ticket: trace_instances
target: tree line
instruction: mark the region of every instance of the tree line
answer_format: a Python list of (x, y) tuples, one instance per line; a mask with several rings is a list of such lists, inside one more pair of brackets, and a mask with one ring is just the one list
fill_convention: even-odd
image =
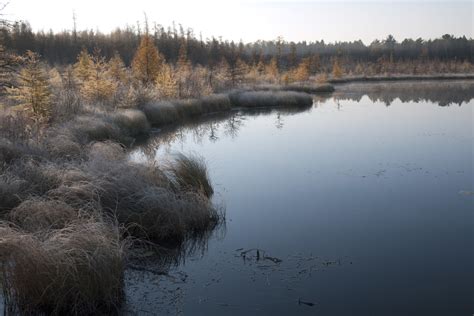
[(296, 66), (305, 58), (316, 56), (324, 64), (332, 64), (335, 57), (344, 60), (346, 64), (373, 63), (383, 60), (398, 62), (405, 62), (415, 60), (474, 62), (474, 40), (464, 37), (457, 37), (447, 34), (434, 40), (412, 39), (397, 40), (391, 35), (382, 40), (375, 40), (367, 46), (361, 41), (327, 43), (323, 41), (305, 42), (289, 42), (280, 37), (274, 40), (246, 43), (223, 40), (222, 38), (211, 38), (205, 39), (194, 33), (193, 29), (174, 25), (166, 28), (159, 24), (147, 25), (141, 29), (139, 25), (118, 28), (107, 34), (92, 30), (55, 32), (33, 31), (28, 22), (15, 22), (11, 28), (2, 28), (1, 33), (3, 44), (6, 48), (20, 55), (32, 51), (38, 54), (51, 65), (58, 64), (62, 65), (74, 63), (78, 54), (85, 49), (90, 53), (99, 48), (103, 56), (110, 60), (117, 52), (127, 66), (131, 64), (135, 52), (145, 33), (150, 35), (153, 43), (168, 62), (177, 63), (180, 50), (186, 49), (190, 63), (210, 67), (217, 65), (224, 59), (231, 64), (241, 60), (248, 64), (267, 63), (276, 56), (279, 70), (286, 70)]

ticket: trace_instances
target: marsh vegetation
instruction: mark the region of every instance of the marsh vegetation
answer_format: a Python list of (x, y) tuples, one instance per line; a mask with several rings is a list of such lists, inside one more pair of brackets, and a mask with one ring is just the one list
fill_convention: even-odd
[[(34, 32), (25, 22), (1, 23), (0, 64), (0, 281), (7, 314), (117, 314), (124, 311), (126, 270), (149, 271), (140, 263), (147, 260), (163, 263), (157, 274), (165, 276), (171, 263), (177, 263), (195, 250), (203, 250), (215, 230), (225, 224), (225, 209), (214, 196), (219, 192), (205, 159), (198, 153), (175, 153), (165, 159), (155, 160), (157, 144), (171, 143), (190, 130), (215, 142), (219, 139), (219, 129), (224, 123), (226, 136), (236, 138), (245, 118), (276, 115), (273, 125), (281, 131), (285, 125), (285, 119), (293, 114), (311, 113), (315, 101), (359, 99), (368, 94), (372, 100), (383, 100), (390, 103), (396, 98), (421, 99), (446, 103), (471, 101), (472, 93), (453, 96), (429, 85), (410, 90), (405, 86), (393, 85), (393, 96), (373, 87), (368, 90), (345, 84), (354, 81), (391, 81), (437, 79), (473, 79), (472, 55), (466, 53), (472, 46), (472, 39), (449, 37), (421, 43), (408, 40), (398, 44), (392, 36), (362, 48), (358, 42), (329, 45), (317, 42), (309, 44), (286, 42), (280, 37), (275, 41), (244, 44), (212, 39), (205, 42), (174, 28), (167, 31), (157, 26), (152, 31), (146, 19), (143, 30), (127, 29), (104, 34), (77, 30), (54, 33)], [(277, 266), (283, 261), (252, 245), (239, 256), (251, 262), (271, 262)], [(288, 171), (286, 163), (300, 159), (290, 156), (286, 162), (276, 157), (267, 157), (274, 169)], [(472, 86), (464, 87), (454, 83), (452, 93), (473, 91)], [(259, 153), (258, 147), (238, 152), (248, 157)], [(344, 57), (337, 51), (342, 44), (350, 48)], [(146, 159), (131, 159), (137, 148)], [(297, 299), (298, 305), (315, 306), (307, 300)], [(265, 183), (261, 182), (253, 193), (259, 196)], [(273, 178), (274, 183), (283, 183), (283, 178)], [(310, 157), (324, 157), (324, 151)], [(323, 260), (327, 267), (335, 261)], [(451, 49), (439, 50), (441, 44)], [(307, 135), (306, 129), (297, 136)], [(228, 169), (235, 168), (229, 161)]]

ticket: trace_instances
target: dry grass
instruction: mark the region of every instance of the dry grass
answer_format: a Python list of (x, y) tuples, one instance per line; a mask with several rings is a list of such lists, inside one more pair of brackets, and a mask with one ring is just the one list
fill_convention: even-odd
[(201, 105), (203, 113), (213, 113), (218, 112), (227, 111), (231, 109), (231, 105), (229, 97), (227, 94), (215, 94), (207, 96), (206, 96), (201, 99)]
[(210, 181), (206, 165), (204, 161), (201, 158), (193, 156), (186, 156), (182, 154), (178, 154), (172, 163), (170, 163), (168, 170), (174, 183), (183, 191), (190, 191), (202, 194), (208, 198), (211, 198), (214, 192)]
[(187, 119), (196, 117), (203, 114), (202, 100), (200, 99), (185, 99), (181, 100), (176, 100), (172, 101), (173, 104), (177, 111), (179, 119)]
[(254, 86), (250, 88), (251, 90), (264, 91), (289, 91), (302, 92), (311, 94), (328, 93), (334, 92), (335, 90), (334, 86), (326, 83), (324, 84), (313, 84), (305, 82), (300, 82), (298, 83), (294, 83), (287, 85), (282, 85), (270, 84), (260, 85)]
[(120, 142), (124, 140), (125, 136), (119, 127), (102, 115), (94, 116), (90, 115), (84, 116), (80, 116), (62, 128), (69, 130), (75, 141), (81, 144), (87, 144), (93, 141), (101, 141), (112, 140)]
[(145, 115), (142, 111), (138, 110), (133, 110), (130, 109), (126, 110), (121, 110), (116, 113), (112, 115), (112, 121), (128, 136), (134, 137), (148, 134), (150, 129), (150, 125)]
[(34, 234), (26, 232), (7, 223), (0, 223), (0, 259), (3, 276), (1, 284), (9, 313), (30, 314), (36, 314), (41, 313), (59, 315), (67, 314), (74, 315), (109, 314), (118, 312), (122, 301), (123, 293), (123, 273), (128, 242), (122, 238), (122, 234), (118, 227), (109, 223), (86, 219), (70, 223), (65, 228), (42, 231)]
[(177, 121), (179, 117), (176, 109), (174, 105), (170, 102), (166, 101), (151, 103), (146, 104), (142, 108), (148, 120), (152, 126), (160, 126), (173, 123)]
[(273, 107), (286, 106), (290, 107), (293, 106), (297, 107), (310, 106), (312, 103), (312, 97), (306, 93), (290, 91), (237, 91), (230, 94), (229, 96), (233, 106), (236, 107), (252, 108), (261, 107)]
[(21, 196), (27, 187), (28, 185), (27, 181), (20, 178), (10, 173), (5, 173), (0, 174), (0, 215), (2, 215), (7, 211), (8, 211), (21, 203)]
[(231, 109), (231, 104), (228, 95), (224, 94), (216, 94), (214, 95), (206, 96), (200, 99), (192, 99), (178, 100), (164, 101), (152, 103), (149, 103), (143, 106), (142, 109), (151, 125), (157, 127), (196, 117), (204, 114), (216, 112), (226, 111)]
[(78, 212), (71, 206), (60, 200), (49, 200), (41, 198), (30, 198), (11, 210), (9, 214), (9, 220), (25, 230), (32, 233), (44, 230), (59, 229), (66, 227), (70, 223), (78, 219)]

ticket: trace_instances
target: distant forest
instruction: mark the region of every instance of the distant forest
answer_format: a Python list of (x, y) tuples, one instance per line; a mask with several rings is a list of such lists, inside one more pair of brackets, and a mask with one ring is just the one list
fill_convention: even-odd
[[(180, 49), (185, 49), (192, 64), (210, 67), (217, 65), (224, 57), (230, 64), (239, 59), (250, 65), (269, 61), (272, 57), (277, 57), (279, 69), (289, 69), (296, 66), (303, 58), (317, 55), (322, 64), (330, 64), (333, 59), (337, 58), (346, 64), (376, 62), (387, 60), (394, 62), (403, 62), (416, 60), (425, 61), (453, 61), (474, 63), (474, 40), (465, 36), (457, 38), (447, 34), (435, 40), (405, 39), (400, 42), (390, 35), (386, 39), (373, 41), (369, 46), (360, 41), (328, 43), (323, 41), (305, 42), (289, 42), (280, 37), (274, 40), (248, 43), (229, 41), (218, 38), (203, 39), (195, 34), (192, 29), (185, 29), (181, 25), (165, 28), (157, 23), (147, 28), (155, 44), (168, 63), (176, 63), (179, 57)], [(1, 29), (3, 45), (17, 54), (23, 54), (29, 50), (37, 53), (51, 65), (63, 65), (75, 63), (79, 54), (84, 49), (91, 52), (98, 48), (103, 56), (110, 60), (117, 51), (126, 65), (130, 65), (134, 55), (145, 32), (145, 28), (133, 27), (118, 28), (107, 35), (98, 31), (64, 31), (56, 33), (40, 31), (34, 32), (29, 24), (24, 22), (16, 22), (13, 27)]]

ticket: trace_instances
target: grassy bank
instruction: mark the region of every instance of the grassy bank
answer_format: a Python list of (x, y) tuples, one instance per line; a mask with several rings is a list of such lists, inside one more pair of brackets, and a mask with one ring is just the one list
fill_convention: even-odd
[(0, 161), (0, 262), (3, 275), (1, 284), (7, 309), (10, 313), (30, 314), (40, 312), (48, 314), (76, 314), (119, 313), (122, 300), (123, 286), (123, 272), (129, 259), (137, 253), (137, 245), (155, 245), (159, 247), (179, 247), (192, 239), (207, 235), (223, 220), (223, 213), (211, 202), (214, 191), (204, 162), (198, 157), (179, 155), (163, 165), (132, 163), (127, 156), (127, 147), (133, 145), (136, 138), (148, 135), (151, 128), (175, 124), (210, 113), (223, 113), (235, 108), (291, 106), (296, 108), (312, 105), (312, 97), (305, 93), (290, 91), (250, 91), (242, 90), (195, 99), (148, 102), (137, 108), (122, 109), (113, 111), (98, 107), (94, 108), (86, 107), (70, 119), (52, 125), (33, 138), (21, 133), (22, 122), (11, 116), (1, 116)]

